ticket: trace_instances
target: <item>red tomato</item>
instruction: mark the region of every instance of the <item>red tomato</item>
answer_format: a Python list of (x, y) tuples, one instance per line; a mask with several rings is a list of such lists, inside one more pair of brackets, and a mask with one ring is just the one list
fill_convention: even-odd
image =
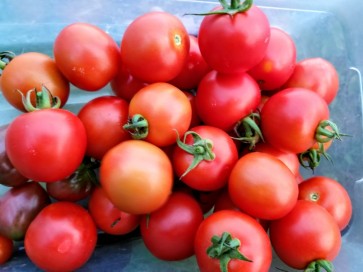
[(200, 119), (197, 111), (196, 98), (195, 94), (192, 93), (187, 91), (184, 91), (184, 93), (188, 98), (191, 104), (192, 112), (192, 116), (191, 120), (190, 127), (194, 127), (202, 124)]
[(82, 90), (91, 91), (95, 91), (100, 89), (110, 82), (114, 77), (118, 70), (120, 55), (118, 46), (111, 36), (97, 26), (85, 23), (74, 23), (63, 28), (54, 41), (54, 46), (53, 50), (55, 61), (60, 70), (71, 83)]
[(299, 186), (299, 199), (309, 200), (322, 206), (327, 209), (336, 221), (340, 229), (343, 230), (349, 223), (352, 216), (352, 205), (350, 197), (346, 190), (338, 181), (328, 177), (322, 176), (315, 176), (310, 178), (303, 181)]
[[(123, 127), (129, 130), (134, 138), (139, 139), (144, 139), (149, 142), (161, 147), (171, 145), (175, 143), (177, 137), (176, 130), (181, 136), (186, 132), (190, 125), (192, 116), (192, 108), (188, 98), (181, 90), (168, 83), (160, 82), (162, 83), (154, 83), (147, 86), (137, 92), (130, 102), (129, 107), (129, 113), (131, 121), (131, 126)], [(140, 115), (141, 115), (142, 119), (146, 119), (147, 124), (141, 128), (138, 125), (134, 126), (133, 118)], [(145, 130), (146, 130), (146, 134), (144, 135)]]
[(252, 152), (241, 157), (235, 165), (229, 177), (228, 184), (228, 189), (230, 197), (237, 207), (248, 214), (254, 217), (268, 220), (272, 220), (280, 218), (290, 212), (296, 203), (298, 196), (298, 187), (295, 176), (283, 162), (274, 156), (266, 153), (258, 152)]
[(96, 187), (92, 192), (88, 204), (88, 208), (91, 215), (97, 227), (106, 233), (114, 235), (121, 235), (129, 233), (137, 228), (139, 224), (141, 218), (139, 215), (131, 214), (122, 211), (115, 207), (113, 203), (109, 199), (104, 191), (103, 187)]
[[(270, 27), (268, 19), (261, 9), (254, 5), (246, 11), (237, 13), (232, 15), (228, 14), (223, 14), (209, 15), (204, 17), (200, 25), (198, 36), (200, 50), (206, 62), (216, 71), (224, 73), (229, 73), (244, 72), (256, 65), (263, 59), (269, 42), (270, 34)], [(213, 11), (222, 9), (218, 7)]]
[(211, 69), (205, 61), (200, 51), (197, 37), (193, 36), (194, 35), (189, 35), (190, 41), (190, 47), (188, 56), (186, 60), (182, 69), (178, 75), (169, 82), (175, 86), (183, 90), (191, 90), (196, 88), (201, 80)]
[(87, 146), (86, 155), (94, 158), (98, 160), (101, 160), (103, 156), (110, 148), (123, 141), (131, 138), (129, 133), (122, 126), (128, 122), (128, 110), (129, 104), (124, 100), (115, 96), (102, 96), (95, 98), (83, 105), (78, 114), (79, 117), (85, 127), (87, 135)]
[[(220, 189), (226, 185), (229, 175), (234, 165), (238, 159), (238, 151), (233, 141), (228, 134), (224, 131), (215, 127), (202, 125), (204, 126), (196, 126), (189, 131), (193, 134), (186, 135), (185, 144), (189, 146), (188, 151), (178, 146), (174, 149), (172, 161), (175, 173), (184, 183), (194, 189), (204, 191), (211, 191)], [(192, 162), (201, 158), (203, 159), (193, 168), (189, 171), (189, 167), (194, 163)], [(201, 149), (205, 152), (202, 154), (198, 151)], [(201, 138), (196, 140), (195, 137)], [(211, 156), (211, 151), (214, 155)]]
[(136, 18), (126, 29), (122, 38), (121, 45), (121, 59), (125, 66), (129, 69), (130, 73), (141, 81), (150, 83), (159, 82), (166, 82), (172, 79), (179, 74), (183, 67), (188, 55), (190, 43), (188, 33), (180, 19), (170, 13), (164, 12), (148, 12)]
[[(241, 212), (230, 210), (223, 210), (212, 214), (205, 219), (200, 225), (197, 231), (194, 245), (197, 262), (201, 272), (217, 272), (221, 271), (221, 267), (222, 258), (226, 258), (226, 271), (233, 272), (241, 272), (239, 271), (254, 272), (258, 271), (260, 272), (269, 271), (272, 260), (272, 252), (270, 242), (267, 234), (260, 224), (253, 218)], [(237, 259), (236, 256), (241, 254), (250, 261)], [(230, 261), (228, 258), (228, 253), (230, 253)], [(222, 237), (227, 239), (222, 242)]]
[(248, 72), (257, 82), (262, 90), (275, 90), (279, 88), (289, 79), (293, 72), (296, 62), (296, 47), (294, 42), (290, 35), (281, 29), (275, 27), (271, 27), (270, 40), (264, 57), (261, 62), (248, 71)]
[(34, 181), (51, 182), (60, 180), (68, 177), (75, 171), (82, 162), (86, 150), (87, 142), (86, 130), (78, 117), (69, 111), (60, 109), (44, 109), (23, 114), (14, 119), (9, 126), (6, 134), (5, 143), (8, 156), (11, 162), (18, 171), (24, 176)]
[(339, 89), (339, 76), (333, 64), (327, 60), (322, 58), (311, 58), (305, 59), (297, 63), (293, 73), (289, 79), (284, 85), (284, 88), (298, 87), (302, 88), (306, 88), (311, 90), (317, 93), (329, 104), (333, 101), (337, 94)]
[[(17, 90), (21, 91), (25, 95), (30, 90), (35, 88), (37, 91), (41, 91), (43, 85), (50, 91), (50, 93), (54, 96), (58, 97), (61, 102), (61, 107), (64, 106), (68, 99), (70, 91), (70, 87), (69, 83), (59, 70), (54, 60), (45, 54), (34, 52), (28, 52), (17, 56), (6, 66), (2, 73), (0, 84), (3, 96), (8, 102), (18, 110), (25, 111), (22, 100), (22, 97)], [(36, 100), (34, 92), (31, 96), (33, 104), (34, 105)]]
[(112, 148), (106, 153), (101, 162), (100, 173), (100, 182), (111, 202), (119, 209), (125, 212), (135, 214), (145, 214), (156, 210), (162, 206), (167, 200), (172, 188), (173, 182), (173, 171), (171, 163), (166, 153), (156, 146), (145, 141), (137, 140), (128, 140), (119, 144)]
[(277, 220), (271, 221), (269, 229), (271, 243), (275, 251), (282, 261), (292, 268), (299, 269), (305, 269), (312, 261), (323, 260), (332, 261), (339, 253), (341, 245), (341, 236), (338, 226), (333, 218), (326, 209), (319, 205), (305, 200), (298, 200), (297, 204), (291, 212), (282, 218)]
[(14, 245), (12, 240), (4, 236), (0, 235), (0, 265), (5, 263), (12, 257), (14, 249)]
[(32, 222), (29, 227), (25, 236), (24, 245), (26, 254), (34, 264), (42, 270), (51, 271), (73, 271), (79, 268), (85, 264), (91, 256), (95, 248), (97, 240), (97, 229), (91, 217), (83, 207), (77, 204), (69, 202), (56, 202), (44, 208)]
[(211, 71), (203, 78), (198, 87), (196, 95), (196, 101), (197, 111), (199, 116), (205, 124), (217, 127), (227, 131), (231, 130), (236, 123), (253, 112), (259, 104), (261, 99), (261, 93), (256, 81), (246, 73), (230, 74), (222, 74), (215, 71)]
[(160, 259), (171, 261), (182, 260), (194, 255), (194, 241), (196, 232), (200, 224), (203, 220), (203, 213), (197, 201), (189, 194), (182, 192), (174, 192), (169, 198), (167, 202), (159, 209), (147, 215), (143, 215), (140, 225), (141, 236), (146, 246), (153, 255)]

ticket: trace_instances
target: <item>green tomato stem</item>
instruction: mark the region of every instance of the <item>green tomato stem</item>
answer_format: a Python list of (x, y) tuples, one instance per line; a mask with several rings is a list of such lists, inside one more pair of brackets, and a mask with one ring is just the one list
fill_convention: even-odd
[(2, 51), (4, 52), (0, 52), (0, 69), (3, 70), (4, 70), (4, 69), (9, 62), (15, 57), (15, 54), (13, 52), (9, 51)]
[[(60, 108), (61, 106), (61, 101), (58, 96), (53, 96), (47, 88), (43, 85), (41, 91), (38, 91), (34, 88), (28, 91), (27, 91), (25, 97), (24, 94), (19, 90), (17, 90), (22, 97), (22, 102), (24, 107), (27, 112), (31, 112), (36, 110)], [(35, 93), (36, 101), (35, 100), (35, 105), (33, 105), (31, 98), (32, 93)]]
[(320, 272), (324, 271), (328, 272), (332, 272), (334, 271), (334, 267), (332, 263), (330, 261), (322, 259), (320, 259), (310, 263), (304, 271), (305, 272)]
[(246, 0), (242, 2), (244, 3), (240, 3), (240, 0), (231, 0), (230, 4), (228, 4), (226, 0), (219, 0), (220, 3), (222, 7), (222, 9), (210, 11), (211, 12), (201, 13), (197, 13), (187, 14), (190, 15), (199, 15), (204, 16), (216, 14), (227, 14), (232, 16), (238, 13), (242, 13), (247, 11), (252, 7), (253, 1), (254, 0)]
[(300, 165), (307, 169), (308, 168), (310, 168), (313, 172), (315, 168), (319, 166), (321, 160), (321, 156), (325, 157), (329, 162), (333, 163), (333, 162), (329, 154), (324, 150), (324, 146), (323, 143), (318, 142), (319, 148), (317, 149), (312, 148), (298, 155)]
[(135, 115), (131, 117), (125, 125), (123, 125), (123, 128), (128, 131), (131, 135), (133, 139), (144, 139), (147, 137), (149, 129), (148, 121), (140, 114), (135, 114)]

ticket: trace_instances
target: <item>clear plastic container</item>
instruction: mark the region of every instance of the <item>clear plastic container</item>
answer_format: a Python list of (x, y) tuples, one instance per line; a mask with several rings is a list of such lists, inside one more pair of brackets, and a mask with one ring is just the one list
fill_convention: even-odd
[[(340, 128), (342, 132), (351, 135), (334, 144), (328, 149), (334, 163), (323, 160), (315, 173), (329, 176), (338, 180), (345, 186), (353, 200), (353, 218), (343, 234), (343, 245), (340, 253), (334, 262), (336, 271), (354, 272), (360, 271), (363, 266), (363, 203), (363, 166), (362, 81), (363, 59), (360, 46), (363, 46), (363, 25), (360, 20), (363, 13), (363, 4), (356, 0), (341, 1), (337, 0), (308, 0), (304, 1), (294, 0), (258, 0), (254, 2), (265, 11), (272, 25), (282, 28), (292, 36), (297, 45), (298, 59), (310, 57), (323, 57), (333, 63), (339, 72), (340, 80), (340, 89), (337, 97), (331, 105), (331, 118)], [(135, 18), (145, 12), (153, 10), (164, 10), (179, 16), (191, 34), (196, 34), (202, 17), (183, 14), (188, 13), (205, 12), (217, 5), (217, 1), (191, 0), (149, 0), (139, 1), (127, 0), (123, 1), (115, 0), (102, 1), (98, 0), (59, 1), (25, 0), (2, 0), (0, 4), (1, 15), (0, 22), (0, 51), (11, 50), (17, 54), (30, 51), (42, 52), (52, 56), (52, 44), (59, 31), (68, 24), (79, 21), (88, 22), (99, 26), (110, 34), (119, 43), (126, 26)], [(90, 261), (79, 271), (198, 271), (194, 256), (182, 262), (166, 262), (158, 260), (149, 253), (140, 239), (128, 236), (123, 238), (117, 237), (100, 237), (99, 244)], [(11, 261), (0, 267), (0, 271), (39, 271), (36, 267), (31, 263), (20, 246)], [(83, 103), (98, 95), (112, 92), (108, 86), (99, 92), (94, 93), (81, 91), (73, 87), (67, 108), (76, 112)], [(10, 106), (0, 94), (0, 125), (6, 124), (21, 113)], [(275, 257), (271, 271), (278, 271), (278, 267), (292, 272)], [(301, 170), (304, 176), (312, 175), (310, 171)], [(7, 189), (0, 187), (0, 194)]]

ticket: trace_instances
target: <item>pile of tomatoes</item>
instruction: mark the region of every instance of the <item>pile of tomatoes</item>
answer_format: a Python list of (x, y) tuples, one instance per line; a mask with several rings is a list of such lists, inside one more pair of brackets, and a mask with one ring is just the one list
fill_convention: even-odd
[[(308, 271), (333, 270), (332, 262), (339, 253), (341, 245), (341, 232), (350, 222), (353, 207), (348, 193), (338, 181), (325, 176), (313, 176), (305, 180), (300, 174), (300, 167), (317, 168), (321, 159), (330, 159), (327, 151), (332, 142), (344, 136), (329, 118), (329, 105), (337, 95), (339, 84), (337, 70), (328, 60), (316, 57), (297, 61), (295, 43), (289, 34), (282, 29), (271, 26), (264, 12), (249, 0), (242, 2), (233, 0), (230, 4), (225, 2), (203, 16), (197, 37), (189, 34), (179, 18), (167, 12), (157, 11), (142, 14), (129, 24), (119, 44), (102, 29), (87, 23), (74, 23), (61, 30), (54, 42), (53, 57), (37, 52), (28, 52), (15, 56), (8, 52), (0, 53), (2, 70), (0, 85), (3, 97), (16, 109), (24, 112), (0, 130), (1, 165), (0, 178), (1, 184), (11, 187), (0, 199), (0, 263), (6, 262), (12, 255), (13, 241), (23, 241), (26, 254), (38, 268), (48, 271), (72, 271), (83, 266), (91, 257), (95, 249), (99, 231), (111, 235), (124, 235), (137, 230), (146, 247), (156, 258), (166, 261), (176, 261), (195, 256), (200, 271), (268, 271), (272, 263), (272, 250), (289, 267)], [(68, 101), (71, 85), (77, 87), (76, 91), (96, 92), (109, 85), (114, 94), (98, 96), (82, 105), (76, 114), (62, 108)]]

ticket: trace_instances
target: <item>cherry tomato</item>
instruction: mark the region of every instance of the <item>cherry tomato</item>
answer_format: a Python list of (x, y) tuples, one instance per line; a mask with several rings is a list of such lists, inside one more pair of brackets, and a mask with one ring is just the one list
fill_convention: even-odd
[[(54, 60), (50, 57), (42, 53), (34, 52), (28, 52), (19, 55), (9, 62), (2, 73), (0, 84), (3, 96), (9, 103), (17, 109), (26, 112), (22, 102), (22, 97), (18, 90), (25, 95), (30, 90), (35, 88), (39, 92), (44, 85), (49, 90), (52, 95), (58, 97), (61, 102), (61, 107), (65, 105), (68, 100), (70, 91), (70, 87), (69, 83), (58, 68)], [(33, 104), (35, 103), (35, 96), (33, 93), (31, 96)]]
[(4, 236), (0, 235), (0, 265), (5, 263), (12, 257), (14, 250), (14, 244), (12, 240)]
[(24, 243), (25, 251), (30, 260), (39, 268), (46, 271), (73, 271), (83, 266), (91, 256), (95, 248), (97, 240), (97, 229), (89, 213), (81, 206), (77, 204), (69, 202), (55, 202), (43, 209), (31, 223), (25, 235)]
[(71, 83), (82, 90), (91, 91), (95, 91), (100, 89), (110, 82), (115, 76), (118, 70), (120, 55), (118, 45), (109, 34), (97, 26), (86, 23), (81, 23), (77, 22), (69, 25), (62, 29), (54, 41), (54, 46), (53, 50), (55, 61), (60, 70)]
[(126, 29), (122, 38), (121, 45), (121, 60), (133, 76), (144, 82), (150, 83), (161, 82), (166, 82), (172, 79), (179, 74), (183, 67), (188, 55), (190, 43), (188, 33), (180, 19), (169, 13), (156, 11), (146, 13), (136, 18)]

